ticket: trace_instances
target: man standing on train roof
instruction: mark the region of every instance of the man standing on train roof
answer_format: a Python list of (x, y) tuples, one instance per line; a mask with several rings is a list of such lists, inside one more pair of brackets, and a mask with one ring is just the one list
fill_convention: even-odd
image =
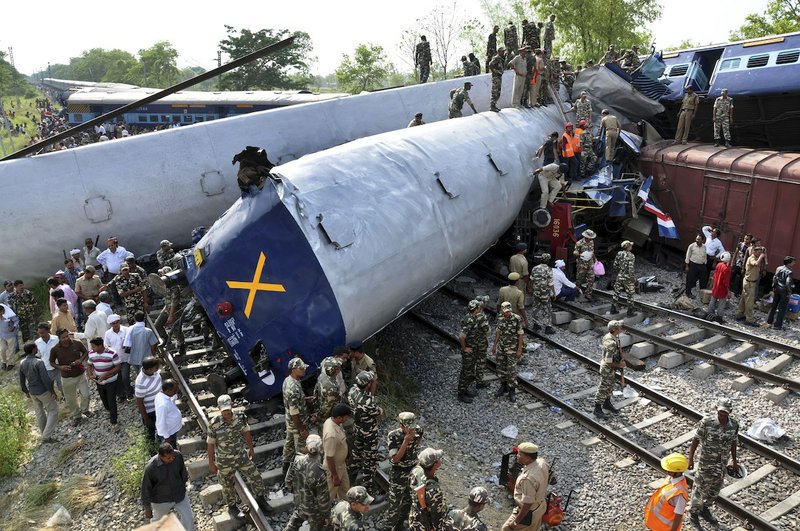
[(543, 47), (544, 52), (548, 57), (552, 55), (552, 44), (555, 38), (555, 30), (554, 23), (556, 19), (556, 14), (551, 14), (544, 28), (544, 32), (542, 38)]
[(410, 472), (416, 465), (424, 430), (417, 423), (416, 415), (410, 412), (402, 412), (398, 415), (399, 427), (387, 433), (387, 445), (388, 454), (392, 467), (390, 474), (389, 503), (384, 530), (389, 531), (398, 531), (402, 530), (409, 513), (411, 505)]
[(616, 144), (619, 137), (620, 129), (620, 124), (616, 116), (610, 114), (609, 109), (604, 109), (600, 112), (603, 117), (601, 120), (601, 129), (605, 128), (605, 156), (607, 164), (612, 164), (613, 162), (616, 150)]
[(288, 367), (290, 373), (283, 382), (282, 391), (287, 436), (283, 449), (283, 476), (284, 478), (295, 456), (305, 445), (305, 441), (309, 434), (310, 423), (309, 402), (313, 401), (313, 397), (306, 397), (300, 381), (305, 374), (307, 366), (299, 356), (289, 360)]
[(525, 331), (520, 317), (512, 312), (511, 304), (506, 302), (501, 305), (501, 314), (498, 315), (496, 332), (491, 354), (496, 355), (497, 372), (500, 378), (501, 384), (494, 397), (499, 397), (507, 393), (509, 401), (516, 402), (515, 394), (517, 383), (517, 362), (522, 356), (523, 340)]
[(497, 53), (497, 35), (500, 29), (499, 25), (494, 25), (492, 31), (489, 35), (487, 41), (487, 52), (486, 69), (486, 73), (490, 73), (489, 63), (492, 59)]
[(737, 457), (737, 446), (739, 423), (730, 416), (731, 402), (725, 398), (717, 403), (717, 415), (708, 415), (699, 421), (689, 452), (688, 461), (688, 469), (693, 468), (695, 452), (700, 445), (701, 451), (695, 476), (690, 508), (691, 514), (691, 523), (700, 529), (700, 516), (716, 527), (718, 522), (710, 511), (710, 506), (714, 504), (724, 483), (725, 469), (730, 454), (733, 469), (738, 468)]
[(508, 54), (512, 54), (514, 50), (517, 50), (519, 46), (518, 38), (518, 34), (515, 26), (511, 20), (508, 24), (504, 31), (504, 43), (505, 49)]
[(528, 326), (527, 316), (525, 310), (525, 294), (516, 286), (520, 278), (520, 274), (515, 271), (508, 274), (509, 284), (500, 288), (497, 300), (497, 312), (501, 312), (501, 306), (503, 302), (507, 302), (511, 303), (513, 312), (518, 315), (523, 319), (524, 326)]
[(725, 147), (731, 147), (731, 142), (730, 127), (733, 122), (733, 100), (728, 95), (728, 89), (722, 89), (721, 96), (716, 99), (713, 108), (713, 119), (715, 147), (720, 146), (720, 136), (719, 132), (721, 128), (725, 141)]
[(615, 373), (617, 369), (624, 369), (626, 364), (623, 358), (618, 335), (622, 333), (624, 324), (623, 320), (610, 320), (607, 325), (608, 332), (602, 337), (602, 347), (600, 373), (600, 383), (594, 399), (594, 415), (602, 419), (606, 418), (603, 408), (613, 413), (619, 412), (612, 404), (610, 400), (616, 378)]
[(500, 47), (492, 58), (488, 64), (488, 68), (491, 73), (492, 86), (491, 90), (490, 111), (499, 112), (500, 110), (497, 104), (501, 95), (502, 83), (502, 76), (504, 72), (506, 64), (506, 57), (505, 48)]
[(518, 50), (518, 54), (515, 56), (508, 62), (507, 67), (515, 71), (515, 76), (512, 87), (512, 107), (516, 108), (520, 108), (526, 79), (528, 49), (524, 47)]
[(415, 52), (415, 67), (419, 68), (420, 83), (426, 83), (430, 73), (430, 66), (432, 63), (432, 58), (430, 44), (427, 40), (425, 34), (420, 37), (421, 42), (416, 45)]
[(693, 87), (689, 86), (686, 89), (678, 116), (678, 121), (676, 130), (675, 141), (686, 145), (691, 125), (699, 106), (699, 97), (694, 91)]
[(607, 51), (597, 64), (613, 63), (617, 61), (618, 55), (615, 49), (614, 45), (609, 45)]
[(468, 103), (471, 108), (472, 108), (473, 112), (477, 114), (477, 110), (469, 97), (469, 91), (472, 87), (472, 82), (465, 82), (463, 88), (460, 88), (453, 91), (449, 107), (449, 118), (455, 118), (462, 117), (462, 111), (464, 103)]
[(423, 125), (426, 123), (422, 120), (423, 116), (423, 113), (419, 112), (417, 113), (416, 113), (414, 117), (409, 123), (407, 127), (408, 128)]
[[(635, 257), (632, 252), (634, 243), (626, 239), (621, 245), (622, 249), (615, 258), (613, 266), (617, 273), (617, 277), (614, 286), (614, 293), (611, 313), (614, 314), (618, 312), (618, 305), (620, 301), (620, 294), (624, 292), (627, 296), (627, 302), (631, 305), (634, 299), (635, 287), (635, 273), (634, 269)], [(627, 315), (628, 317), (635, 315), (635, 311), (632, 306), (628, 306)]]
[(473, 382), (478, 383), (476, 375), (479, 356), (482, 352), (484, 356), (488, 345), (489, 324), (485, 318), (481, 318), (483, 311), (481, 301), (473, 300), (468, 303), (469, 314), (462, 319), (459, 340), (462, 353), (462, 361), (457, 388), (457, 394), (458, 400), (464, 403), (472, 403), (473, 399), (477, 395), (477, 391), (471, 391), (470, 386)]

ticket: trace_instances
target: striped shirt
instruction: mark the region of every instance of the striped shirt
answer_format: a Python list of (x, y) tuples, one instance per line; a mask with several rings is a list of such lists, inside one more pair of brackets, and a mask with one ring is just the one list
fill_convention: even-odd
[(155, 372), (152, 376), (148, 376), (142, 369), (136, 377), (134, 394), (136, 398), (143, 398), (146, 412), (150, 413), (155, 411), (154, 401), (156, 396), (161, 391), (162, 383), (160, 372)]
[[(121, 362), (117, 354), (110, 350), (107, 349), (103, 352), (89, 351), (88, 358), (88, 364), (92, 366), (97, 377), (101, 377), (110, 371), (113, 370), (114, 366), (118, 366)], [(96, 382), (98, 385), (102, 385), (116, 381), (119, 375), (115, 374), (105, 380)]]

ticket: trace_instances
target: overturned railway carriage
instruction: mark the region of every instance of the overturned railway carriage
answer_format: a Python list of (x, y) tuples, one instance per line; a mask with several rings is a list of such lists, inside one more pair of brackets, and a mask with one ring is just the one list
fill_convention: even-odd
[[(370, 337), (459, 273), (486, 250), (513, 222), (532, 183), (532, 160), (536, 147), (530, 138), (541, 138), (562, 122), (554, 106), (537, 110), (515, 110), (484, 114), (386, 133), (314, 154), (275, 168), (261, 191), (238, 200), (196, 246), (186, 272), (189, 283), (247, 379), (247, 399), (258, 400), (278, 394), (287, 370), (287, 358), (299, 354), (314, 367), (337, 345)], [(261, 339), (270, 358), (254, 360), (249, 351)]]
[(760, 237), (768, 252), (769, 271), (773, 272), (786, 255), (796, 255), (800, 250), (800, 153), (768, 151), (743, 148), (724, 149), (708, 145), (681, 145), (664, 140), (641, 149), (640, 166), (644, 175), (653, 175), (654, 181), (651, 191), (659, 200), (664, 210), (670, 213), (680, 233), (681, 240), (666, 240), (683, 251), (691, 243), (703, 225), (719, 226), (723, 230), (721, 239), (726, 249), (733, 250), (743, 234), (751, 233)]

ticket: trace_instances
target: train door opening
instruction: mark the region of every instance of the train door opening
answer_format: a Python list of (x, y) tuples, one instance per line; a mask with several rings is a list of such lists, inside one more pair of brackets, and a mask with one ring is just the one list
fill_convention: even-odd
[(698, 94), (704, 94), (708, 92), (714, 72), (723, 52), (723, 47), (717, 49), (705, 50), (696, 52), (692, 63), (686, 77), (686, 87), (691, 86)]
[(749, 197), (751, 188), (750, 180), (733, 180), (729, 175), (706, 173), (704, 177), (703, 192), (700, 214), (700, 221), (703, 226), (707, 225), (719, 227), (723, 234), (721, 238), (726, 248), (733, 248), (743, 232), (748, 216)]

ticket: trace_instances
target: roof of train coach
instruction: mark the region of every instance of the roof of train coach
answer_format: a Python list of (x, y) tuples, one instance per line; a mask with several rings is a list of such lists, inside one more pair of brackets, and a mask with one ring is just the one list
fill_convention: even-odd
[(121, 83), (96, 82), (76, 80), (66, 80), (54, 78), (46, 78), (41, 82), (48, 86), (59, 89), (80, 89), (84, 88), (97, 90), (102, 89), (109, 91), (124, 91), (141, 88), (136, 85)]
[[(342, 93), (328, 93), (316, 94), (300, 91), (228, 91), (214, 92), (192, 91), (178, 91), (157, 101), (162, 104), (220, 104), (224, 105), (243, 104), (256, 105), (260, 104), (281, 105), (291, 105), (339, 98), (349, 95)], [(137, 89), (120, 92), (105, 92), (90, 90), (81, 90), (74, 93), (68, 99), (68, 104), (87, 104), (120, 105), (129, 104), (156, 93), (161, 89)]]

